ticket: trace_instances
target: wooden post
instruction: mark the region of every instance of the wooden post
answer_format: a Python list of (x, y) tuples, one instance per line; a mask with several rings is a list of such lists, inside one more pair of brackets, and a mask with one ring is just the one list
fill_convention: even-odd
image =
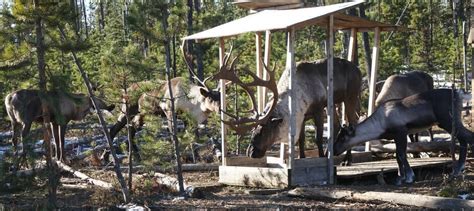
[[(294, 50), (295, 29), (292, 28), (287, 31), (287, 49), (286, 68), (289, 69), (289, 91), (288, 100), (290, 121), (289, 122), (289, 159), (287, 167), (290, 171), (288, 172), (290, 173), (294, 163), (295, 140), (296, 132), (296, 122), (295, 115), (296, 101), (295, 97), (296, 93), (294, 92), (295, 80), (294, 75), (295, 77), (296, 68)], [(291, 175), (290, 180), (291, 182)]]
[[(368, 115), (372, 114), (374, 112), (375, 106), (375, 88), (377, 77), (378, 61), (379, 55), (380, 35), (380, 27), (376, 27), (374, 33), (374, 45), (372, 55), (371, 73), (370, 77), (369, 92)], [(365, 152), (366, 151), (370, 151), (370, 142), (366, 142)]]
[[(225, 99), (226, 95), (226, 89), (225, 85), (226, 81), (221, 79), (220, 81), (219, 79), (220, 92), (220, 96), (221, 102), (220, 106), (221, 110), (220, 114), (221, 120), (225, 120), (226, 116), (225, 116), (224, 112), (226, 109), (226, 103)], [(226, 161), (227, 149), (226, 140), (227, 126), (223, 123), (225, 122), (221, 121), (221, 133), (222, 153), (222, 165), (225, 166), (227, 165)], [(219, 64), (221, 68), (224, 64), (225, 46), (224, 38), (220, 38), (219, 41)]]
[[(270, 64), (271, 46), (271, 33), (270, 31), (266, 31), (265, 38), (265, 46), (264, 59), (265, 65), (269, 68), (270, 68)], [(261, 87), (263, 88), (263, 102), (265, 108), (267, 97), (267, 90), (265, 87)], [(263, 78), (264, 80), (268, 80), (268, 73), (269, 72), (265, 71), (263, 73)]]
[(347, 60), (352, 62), (354, 60), (355, 54), (357, 51), (357, 33), (357, 29), (352, 27), (351, 32), (349, 43), (348, 56)]
[(328, 94), (327, 103), (327, 107), (328, 141), (327, 152), (328, 150), (328, 172), (329, 184), (334, 184), (334, 165), (333, 154), (334, 132), (334, 102), (333, 98), (334, 93), (333, 80), (333, 63), (334, 31), (333, 26), (334, 28), (334, 15), (329, 16), (327, 37), (328, 41), (327, 50), (327, 77), (328, 85), (327, 90)]
[[(355, 28), (351, 28), (351, 33), (349, 43), (348, 56), (347, 60), (353, 62), (355, 57), (355, 55), (357, 52), (357, 29)], [(346, 124), (347, 123), (346, 114), (345, 104), (343, 103), (341, 104), (342, 108), (342, 112), (341, 113), (342, 117), (339, 117), (342, 119), (341, 123), (344, 124)]]
[[(259, 78), (263, 78), (263, 67), (261, 62), (262, 60), (262, 51), (261, 32), (257, 32), (255, 37), (256, 39), (256, 74)], [(263, 87), (259, 86), (258, 88), (257, 86), (257, 109), (260, 114), (263, 110), (265, 105), (264, 106), (264, 102), (263, 97), (264, 99), (263, 91)]]

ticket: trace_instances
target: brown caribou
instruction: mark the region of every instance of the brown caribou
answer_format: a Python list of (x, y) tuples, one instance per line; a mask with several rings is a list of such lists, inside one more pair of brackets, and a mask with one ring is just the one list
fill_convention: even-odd
[[(433, 78), (428, 74), (424, 72), (420, 71), (411, 71), (411, 72), (389, 76), (384, 82), (378, 95), (375, 102), (375, 107), (379, 107), (382, 103), (393, 100), (398, 100), (416, 94), (431, 90), (434, 88), (433, 82)], [(412, 142), (418, 142), (418, 133), (414, 134), (408, 134)], [(433, 135), (430, 127), (427, 132), (429, 132), (431, 141), (433, 140)]]
[[(289, 124), (288, 96), (289, 92), (289, 71), (285, 69), (277, 85), (274, 78), (274, 73), (265, 67), (271, 76), (269, 81), (265, 81), (258, 78), (250, 71), (246, 70), (253, 78), (255, 82), (246, 83), (236, 80), (236, 76), (230, 76), (217, 75), (216, 78), (229, 80), (241, 86), (246, 90), (250, 90), (249, 86), (266, 86), (273, 94), (273, 100), (267, 104), (264, 114), (255, 113), (253, 118), (244, 118), (225, 122), (236, 131), (241, 132), (252, 129), (251, 143), (247, 150), (247, 155), (253, 158), (259, 158), (264, 156), (266, 151), (273, 143), (287, 140)], [(323, 120), (324, 109), (327, 103), (327, 60), (324, 59), (313, 62), (303, 62), (298, 64), (295, 76), (296, 83), (294, 88), (295, 98), (298, 102), (295, 108), (297, 135), (301, 139), (304, 135), (304, 121), (310, 117), (314, 117), (317, 130), (317, 138), (316, 142), (320, 152), (320, 156), (323, 156), (322, 142)], [(347, 118), (350, 124), (356, 124), (358, 119), (356, 110), (359, 108), (359, 93), (361, 85), (361, 71), (352, 63), (344, 59), (334, 58), (334, 103), (345, 103)], [(304, 156), (302, 149), (304, 145), (303, 141), (299, 141), (300, 147), (300, 156)], [(247, 91), (253, 102), (255, 101), (252, 92)]]
[[(170, 80), (174, 100), (175, 110), (179, 113), (188, 113), (197, 124), (205, 123), (211, 113), (219, 112), (220, 107), (220, 91), (217, 89), (212, 89), (207, 86), (207, 82), (212, 76), (202, 80), (199, 79), (194, 71), (190, 66), (190, 62), (185, 53), (183, 48), (182, 48), (186, 63), (190, 73), (196, 83), (192, 83), (183, 77), (175, 77)], [(152, 82), (144, 82), (133, 84), (128, 88), (128, 92), (131, 93), (132, 97), (128, 97), (129, 101), (129, 111), (130, 115), (133, 119), (132, 135), (132, 139), (136, 131), (141, 130), (144, 123), (143, 120), (144, 115), (151, 114), (159, 115), (167, 118), (169, 124), (172, 120), (171, 107), (168, 85), (167, 81), (161, 81), (154, 84), (149, 84)], [(114, 138), (121, 129), (126, 125), (125, 104), (122, 104), (122, 113), (119, 117), (117, 122), (110, 130), (111, 137)], [(231, 67), (228, 63), (232, 49), (226, 56), (225, 62), (221, 70)], [(138, 148), (132, 140), (133, 150), (139, 160)], [(197, 129), (195, 131), (196, 139), (200, 139)], [(108, 153), (105, 153), (103, 159), (108, 160)]]
[[(64, 142), (64, 138), (68, 123), (72, 120), (78, 121), (83, 119), (94, 107), (91, 100), (87, 95), (81, 94), (73, 94), (56, 91), (49, 91), (43, 97), (47, 103), (47, 108), (50, 114), (51, 124), (53, 135), (56, 145), (56, 150), (55, 154), (57, 159), (65, 162)], [(28, 135), (33, 122), (43, 122), (43, 118), (42, 105), (39, 90), (22, 89), (9, 94), (5, 97), (5, 104), (8, 115), (10, 119), (13, 132), (13, 136), (12, 140), (13, 148), (16, 154), (19, 135), (21, 137), (21, 141), (25, 147), (25, 140)], [(113, 110), (114, 105), (109, 106), (101, 100), (96, 97), (97, 109), (105, 109), (109, 111)], [(18, 132), (21, 128), (21, 134)]]
[[(472, 145), (474, 137), (474, 133), (465, 128), (462, 122), (461, 115), (461, 107), (464, 96), (458, 92), (454, 92), (450, 89), (436, 89), (407, 97), (401, 100), (397, 100), (389, 101), (380, 105), (373, 114), (356, 126), (342, 127), (334, 144), (334, 154), (338, 155), (353, 146), (367, 141), (379, 139), (394, 139), (396, 146), (396, 157), (398, 165), (398, 175), (395, 184), (399, 185), (403, 183), (413, 183), (415, 175), (407, 160), (406, 152), (407, 148), (407, 135), (410, 133), (415, 133), (436, 125), (448, 132), (451, 134), (454, 120), (456, 138), (460, 143), (460, 148), (459, 159), (453, 166), (453, 170), (452, 175), (457, 176), (462, 172), (465, 163), (467, 151), (467, 142)], [(454, 112), (452, 105), (454, 97)]]

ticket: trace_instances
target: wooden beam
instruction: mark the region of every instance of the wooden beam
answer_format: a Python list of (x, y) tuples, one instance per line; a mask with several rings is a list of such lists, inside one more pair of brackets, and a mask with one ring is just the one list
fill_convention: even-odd
[[(263, 67), (261, 62), (262, 60), (262, 38), (261, 40), (262, 35), (260, 31), (255, 34), (256, 54), (256, 74), (259, 78), (263, 78)], [(257, 109), (259, 113), (262, 113), (265, 105), (264, 106), (264, 102), (263, 87), (259, 86), (258, 88), (257, 86)]]
[[(357, 30), (356, 28), (352, 28), (351, 31), (349, 43), (348, 56), (347, 60), (353, 62), (355, 58), (355, 56), (357, 52)], [(341, 122), (343, 125), (347, 123), (346, 116), (346, 111), (345, 104), (343, 103), (341, 103), (342, 108), (341, 117), (340, 117), (342, 121)]]
[(294, 91), (295, 83), (295, 78), (296, 68), (294, 50), (295, 30), (296, 29), (292, 28), (287, 31), (287, 51), (286, 68), (290, 70), (289, 73), (289, 96), (288, 94), (289, 114), (290, 118), (289, 125), (289, 156), (288, 169), (292, 169), (294, 160), (295, 152), (294, 154), (295, 148), (295, 140), (296, 132), (297, 128), (296, 127), (295, 110), (297, 101), (295, 98), (296, 93)]
[(352, 62), (354, 59), (357, 52), (357, 30), (356, 28), (352, 28), (351, 31), (349, 43), (348, 56), (347, 60)]
[[(265, 34), (265, 45), (264, 60), (265, 64), (269, 69), (270, 67), (270, 63), (271, 49), (272, 51), (271, 44), (272, 43), (271, 36), (271, 31), (267, 30)], [(267, 90), (264, 86), (263, 89), (263, 102), (264, 106), (266, 105), (267, 97)], [(264, 80), (268, 80), (268, 73), (269, 72), (265, 71), (263, 73), (263, 78)]]
[[(220, 91), (220, 97), (221, 101), (220, 106), (221, 110), (220, 114), (221, 120), (225, 120), (226, 116), (224, 112), (226, 109), (226, 88), (225, 83), (226, 85), (226, 80), (221, 80), (219, 81)], [(224, 166), (228, 164), (226, 164), (226, 160), (225, 158), (227, 154), (226, 136), (227, 130), (227, 126), (223, 123), (225, 122), (221, 121), (221, 133), (222, 153), (222, 165)], [(219, 65), (221, 68), (224, 64), (225, 46), (224, 38), (220, 38), (219, 41)]]
[[(375, 87), (377, 79), (377, 75), (378, 63), (379, 55), (380, 35), (380, 28), (376, 26), (374, 36), (374, 43), (372, 55), (371, 74), (369, 84), (369, 96), (368, 111), (368, 115), (372, 114), (374, 112), (375, 106), (375, 100), (376, 96)], [(366, 147), (365, 151), (370, 151), (370, 142), (366, 142)]]
[(451, 198), (432, 196), (428, 196), (415, 194), (386, 192), (365, 191), (335, 190), (331, 190), (320, 188), (297, 188), (288, 192), (288, 196), (301, 197), (315, 199), (329, 199), (361, 200), (372, 201), (377, 200), (392, 203), (436, 209), (447, 209), (464, 210), (462, 209), (471, 210), (474, 206), (474, 201)]
[(327, 148), (328, 152), (328, 172), (329, 184), (334, 184), (334, 165), (333, 154), (334, 132), (334, 102), (333, 98), (334, 93), (333, 80), (333, 57), (334, 48), (333, 50), (334, 44), (334, 16), (330, 14), (328, 22), (329, 22), (328, 29), (327, 37), (328, 41), (327, 50), (327, 79), (328, 83), (327, 92), (328, 92), (327, 107), (328, 114), (327, 118), (328, 122), (327, 121), (328, 127), (328, 144)]

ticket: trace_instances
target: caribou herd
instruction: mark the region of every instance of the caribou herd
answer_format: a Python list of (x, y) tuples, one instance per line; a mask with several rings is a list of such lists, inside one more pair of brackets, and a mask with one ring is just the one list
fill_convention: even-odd
[[(446, 89), (433, 89), (433, 78), (425, 72), (416, 71), (391, 76), (385, 80), (376, 101), (376, 110), (362, 121), (359, 120), (362, 73), (356, 65), (344, 59), (334, 58), (334, 104), (344, 104), (345, 116), (336, 119), (346, 118), (350, 125), (341, 127), (339, 122), (335, 122), (334, 128), (339, 128), (333, 151), (337, 155), (346, 151), (350, 155), (351, 147), (367, 141), (382, 139), (394, 140), (396, 145), (396, 156), (399, 172), (396, 184), (409, 183), (414, 182), (414, 173), (407, 160), (407, 136), (437, 126), (450, 133), (454, 130), (455, 135), (460, 144), (459, 158), (453, 168), (453, 175), (459, 175), (463, 170), (467, 152), (467, 144), (473, 144), (474, 134), (463, 126), (461, 115), (463, 95), (456, 90)], [(173, 94), (175, 110), (187, 113), (198, 123), (205, 123), (210, 115), (220, 115), (220, 89), (211, 89), (205, 83), (210, 79), (216, 80), (223, 79), (241, 86), (247, 93), (254, 108), (253, 115), (245, 117), (238, 117), (223, 111), (230, 118), (222, 121), (239, 134), (246, 134), (251, 131), (250, 141), (247, 151), (248, 156), (254, 158), (264, 157), (273, 144), (287, 141), (289, 130), (289, 70), (284, 70), (277, 84), (275, 77), (275, 70), (270, 70), (263, 64), (264, 68), (269, 74), (269, 80), (263, 80), (247, 68), (237, 71), (236, 63), (238, 56), (232, 59), (229, 52), (224, 58), (224, 63), (217, 73), (203, 80), (199, 80), (195, 73), (189, 68), (195, 83), (189, 83), (188, 79), (181, 77), (172, 78), (169, 83), (165, 81), (148, 81), (131, 84), (123, 93), (122, 103), (118, 120), (110, 129), (110, 134), (113, 139), (127, 122), (124, 112), (128, 104), (128, 113), (132, 120), (132, 136), (144, 126), (144, 115), (156, 115), (167, 119), (170, 125), (172, 121), (170, 87)], [(55, 156), (60, 160), (65, 160), (64, 145), (64, 137), (67, 124), (72, 120), (81, 120), (93, 109), (113, 110), (113, 105), (108, 105), (100, 99), (96, 99), (97, 107), (93, 106), (89, 97), (83, 94), (70, 94), (56, 91), (47, 93), (43, 96), (36, 90), (25, 89), (12, 92), (5, 97), (5, 104), (11, 123), (13, 132), (12, 145), (16, 152), (19, 137), (23, 143), (29, 133), (32, 122), (43, 122), (43, 111), (48, 111), (51, 116), (51, 126), (56, 147)], [(306, 120), (313, 119), (316, 127), (316, 135), (315, 142), (318, 148), (319, 156), (325, 156), (323, 145), (323, 124), (328, 95), (326, 90), (327, 84), (327, 59), (310, 62), (300, 62), (296, 68), (294, 94), (297, 102), (295, 108), (296, 134), (299, 138), (300, 158), (305, 157), (304, 126)], [(254, 93), (257, 86), (263, 86), (271, 92), (270, 99), (263, 112), (258, 112)], [(242, 81), (237, 72), (248, 74), (253, 81)], [(132, 141), (134, 150), (138, 156), (138, 145)], [(185, 58), (188, 68), (190, 62)]]

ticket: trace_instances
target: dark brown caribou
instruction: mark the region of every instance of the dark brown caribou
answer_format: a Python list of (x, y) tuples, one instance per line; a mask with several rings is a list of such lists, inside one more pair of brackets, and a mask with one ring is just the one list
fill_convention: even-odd
[[(398, 165), (398, 175), (395, 184), (399, 185), (403, 183), (411, 183), (415, 180), (415, 175), (408, 162), (406, 154), (407, 146), (407, 134), (411, 133), (415, 133), (436, 125), (448, 132), (451, 134), (454, 120), (455, 133), (460, 145), (459, 159), (453, 166), (453, 170), (452, 175), (457, 176), (462, 172), (465, 163), (467, 151), (467, 143), (472, 145), (474, 137), (474, 133), (465, 128), (462, 122), (461, 116), (463, 95), (458, 92), (454, 92), (450, 89), (436, 89), (407, 97), (401, 100), (393, 100), (380, 105), (373, 114), (359, 124), (354, 126), (344, 127), (341, 129), (334, 144), (334, 154), (338, 155), (353, 146), (367, 141), (379, 139), (394, 139), (396, 146), (396, 157)], [(454, 93), (454, 110), (453, 112), (452, 99)]]
[[(247, 70), (246, 71), (254, 78), (254, 82), (248, 83), (244, 83), (230, 76), (224, 77), (217, 75), (217, 78), (226, 79), (238, 84), (246, 89), (250, 86), (266, 86), (273, 94), (273, 99), (266, 107), (264, 114), (255, 113), (253, 118), (243, 118), (226, 122), (231, 128), (242, 132), (253, 128), (251, 143), (247, 150), (247, 155), (253, 158), (259, 158), (264, 156), (266, 151), (273, 143), (286, 141), (288, 139), (289, 119), (288, 99), (289, 89), (289, 71), (285, 70), (280, 79), (277, 86), (272, 72), (267, 70), (271, 76), (269, 81), (263, 81)], [(298, 101), (295, 110), (296, 119), (297, 137), (301, 137), (300, 134), (304, 133), (304, 121), (312, 116), (315, 120), (317, 131), (317, 144), (320, 152), (320, 156), (323, 156), (322, 142), (323, 120), (324, 109), (327, 103), (327, 60), (323, 59), (312, 62), (303, 62), (298, 64), (295, 76), (296, 83), (294, 88), (295, 98)], [(361, 71), (352, 63), (344, 59), (334, 58), (334, 103), (340, 103), (344, 102), (345, 105), (347, 118), (350, 124), (356, 124), (358, 119), (356, 110), (359, 108), (359, 93), (361, 85)], [(300, 151), (303, 147), (304, 143), (300, 140)], [(248, 92), (250, 97), (254, 94), (252, 92)], [(301, 150), (299, 156), (304, 156)]]
[[(389, 101), (402, 99), (409, 96), (431, 90), (434, 88), (433, 82), (433, 78), (428, 74), (424, 72), (420, 71), (411, 71), (411, 72), (389, 76), (384, 82), (379, 94), (375, 102), (375, 106), (377, 107), (383, 103)], [(414, 134), (408, 134), (412, 142), (418, 142), (418, 133)], [(428, 130), (432, 142), (433, 139), (433, 135), (430, 127)]]
[[(64, 143), (64, 138), (68, 123), (72, 120), (78, 121), (83, 119), (94, 107), (91, 100), (87, 95), (81, 94), (73, 94), (56, 91), (48, 91), (43, 98), (47, 103), (47, 108), (50, 114), (51, 124), (53, 135), (56, 145), (56, 158), (65, 162)], [(12, 143), (15, 153), (17, 149), (19, 135), (24, 147), (25, 141), (28, 135), (33, 122), (37, 122), (41, 123), (43, 119), (42, 105), (39, 90), (22, 89), (6, 95), (5, 102), (6, 110), (11, 122), (13, 133)], [(109, 106), (102, 100), (96, 98), (97, 108), (100, 109), (113, 110), (114, 105)], [(19, 132), (21, 129), (21, 135)]]

